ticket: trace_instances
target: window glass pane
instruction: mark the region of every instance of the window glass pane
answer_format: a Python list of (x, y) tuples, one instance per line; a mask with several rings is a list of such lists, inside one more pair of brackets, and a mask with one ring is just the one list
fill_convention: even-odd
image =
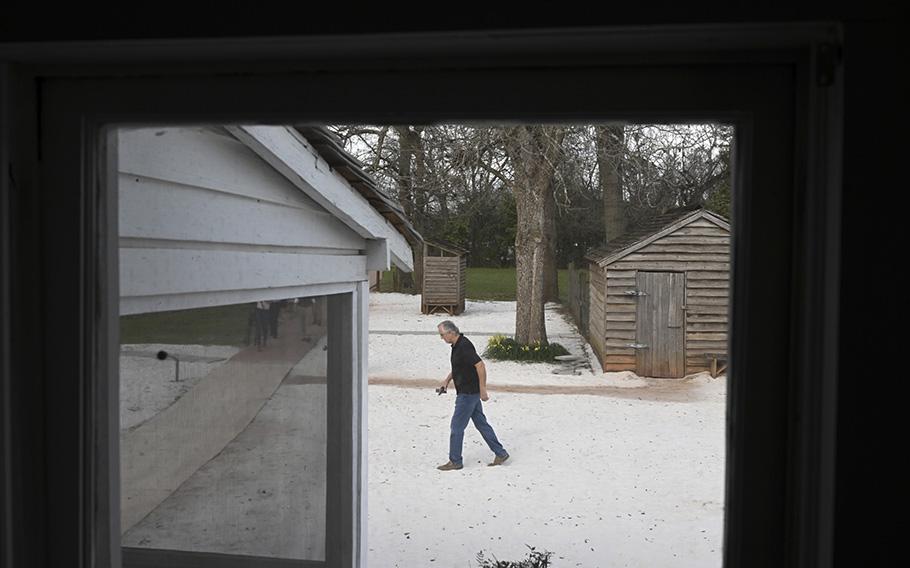
[[(363, 164), (380, 164), (406, 150), (415, 156), (412, 170), (377, 167), (371, 171), (386, 192), (400, 197), (427, 243), (419, 264), (424, 273), (412, 279), (396, 270), (374, 277), (369, 310), (369, 565), (445, 566), (544, 565), (532, 556), (551, 552), (553, 566), (721, 566), (724, 534), (727, 384), (732, 225), (731, 188), (733, 128), (718, 124), (610, 124), (558, 125), (339, 125), (332, 128)], [(463, 340), (484, 359), (486, 402), (468, 366), (452, 363)], [(462, 332), (436, 333), (446, 319)], [(447, 393), (432, 393), (452, 371)], [(542, 295), (531, 283), (541, 281)]]
[(121, 318), (121, 410), (122, 546), (318, 560), (324, 558), (326, 458), (326, 374), (325, 297), (315, 297), (126, 316)]

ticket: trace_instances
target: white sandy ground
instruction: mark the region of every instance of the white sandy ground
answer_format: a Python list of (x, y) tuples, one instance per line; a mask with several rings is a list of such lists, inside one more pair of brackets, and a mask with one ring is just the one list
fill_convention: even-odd
[[(369, 330), (369, 376), (409, 379), (444, 379), (449, 370), (450, 347), (439, 338), (436, 325), (447, 319), (453, 321), (464, 335), (470, 339), (479, 353), (483, 353), (489, 338), (496, 334), (513, 336), (515, 327), (515, 302), (483, 301), (466, 301), (466, 310), (459, 317), (440, 314), (424, 315), (420, 313), (420, 296), (394, 293), (374, 294), (370, 296)], [(564, 315), (559, 304), (547, 303), (544, 311), (549, 342), (559, 343), (573, 355), (583, 357), (588, 363), (579, 375), (556, 375), (552, 372), (562, 365), (545, 363), (526, 363), (485, 360), (490, 384), (513, 385), (547, 385), (552, 384), (576, 386), (644, 387), (647, 383), (630, 372), (604, 373), (592, 350), (570, 318)]]
[[(554, 552), (553, 567), (693, 567), (722, 565), (726, 378), (700, 374), (681, 381), (638, 378), (634, 373), (602, 373), (595, 361), (579, 376), (553, 374), (556, 364), (486, 361), (489, 385), (603, 386), (605, 396), (493, 392), (483, 409), (512, 458), (503, 467), (486, 467), (493, 455), (471, 424), (465, 434), (463, 471), (440, 472), (433, 467), (447, 460), (448, 428), (455, 393), (438, 396), (431, 390), (372, 385), (369, 390), (369, 567), (461, 567), (478, 566), (474, 559), (478, 551), (509, 561), (526, 557), (529, 545)], [(450, 347), (437, 336), (436, 324), (450, 318), (482, 352), (490, 335), (514, 333), (515, 302), (467, 302), (463, 315), (420, 315), (420, 297), (398, 294), (371, 294), (369, 376), (442, 380), (448, 372)], [(547, 334), (574, 354), (590, 355), (590, 348), (555, 304), (546, 308)]]
[[(696, 567), (721, 565), (724, 489), (725, 378), (699, 374), (683, 380), (645, 379), (630, 373), (600, 373), (587, 369), (579, 376), (552, 374), (555, 365), (487, 361), (491, 400), (484, 405), (486, 415), (512, 458), (502, 467), (486, 467), (493, 456), (471, 424), (466, 431), (463, 471), (440, 472), (434, 467), (447, 460), (448, 428), (455, 392), (438, 397), (431, 389), (376, 385), (369, 386), (368, 439), (368, 559), (370, 568), (471, 567), (478, 551), (509, 561), (526, 557), (529, 545), (555, 552), (553, 567)], [(288, 385), (279, 388), (252, 425), (126, 536), (125, 544), (303, 558), (319, 558), (316, 503), (321, 490), (302, 473), (293, 488), (294, 471), (321, 458), (301, 450), (295, 436), (279, 435), (278, 430), (290, 428), (287, 416), (300, 421), (300, 432), (317, 432), (324, 405), (317, 385)], [(417, 387), (417, 379), (442, 380), (448, 371), (449, 348), (436, 334), (436, 325), (445, 315), (421, 316), (418, 295), (371, 294), (369, 376), (397, 379), (405, 387)], [(489, 335), (514, 331), (514, 302), (468, 302), (465, 314), (452, 318), (482, 353)], [(551, 338), (579, 355), (591, 350), (554, 306), (547, 306), (547, 327)], [(599, 395), (531, 394), (494, 390), (504, 385), (604, 387)], [(151, 390), (173, 387), (158, 379)]]
[(159, 360), (153, 357), (141, 356), (120, 356), (120, 426), (122, 430), (134, 428), (162, 411), (191, 389), (200, 379), (222, 364), (239, 351), (235, 346), (178, 345), (150, 344), (123, 344), (120, 350), (131, 352), (156, 353), (161, 349), (173, 354), (179, 359), (184, 355), (191, 355), (222, 359), (216, 362), (184, 361), (180, 362), (180, 381), (175, 381), (175, 363), (173, 359)]
[(724, 406), (720, 395), (699, 404), (588, 396), (494, 393), (483, 409), (511, 457), (503, 467), (486, 467), (493, 456), (471, 425), (466, 433), (463, 457), (465, 466), (461, 471), (441, 472), (433, 467), (446, 461), (449, 422), (453, 399), (414, 389), (375, 386), (370, 388), (369, 447), (369, 567), (468, 567), (479, 550), (513, 561), (527, 555), (526, 544), (555, 552), (553, 567), (696, 567), (720, 566), (723, 519)]

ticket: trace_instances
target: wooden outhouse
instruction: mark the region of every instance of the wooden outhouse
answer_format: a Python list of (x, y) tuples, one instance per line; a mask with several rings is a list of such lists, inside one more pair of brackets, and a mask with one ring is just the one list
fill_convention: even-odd
[(449, 243), (438, 241), (424, 242), (423, 259), (423, 276), (421, 310), (423, 314), (429, 314), (443, 312), (453, 315), (457, 315), (463, 312), (465, 308), (466, 274), (466, 256), (467, 251)]
[(730, 224), (725, 218), (701, 208), (680, 208), (652, 218), (640, 224), (612, 243), (588, 253), (590, 284), (590, 307), (589, 340), (605, 371), (633, 371), (640, 376), (676, 378), (702, 371), (711, 371), (714, 375), (723, 370), (727, 359), (730, 262)]

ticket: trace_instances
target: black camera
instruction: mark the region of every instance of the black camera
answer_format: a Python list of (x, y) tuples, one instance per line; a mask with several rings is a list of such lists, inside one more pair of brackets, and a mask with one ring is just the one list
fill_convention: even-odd
[(435, 392), (439, 395), (446, 393), (446, 387), (439, 387), (435, 389)]

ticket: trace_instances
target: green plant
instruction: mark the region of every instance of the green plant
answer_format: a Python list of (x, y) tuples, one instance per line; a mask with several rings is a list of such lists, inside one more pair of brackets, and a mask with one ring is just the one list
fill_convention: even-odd
[(537, 342), (525, 345), (519, 344), (512, 338), (501, 335), (495, 335), (489, 339), (484, 355), (490, 359), (501, 360), (510, 360), (528, 362), (552, 362), (556, 356), (570, 354), (565, 348), (557, 343), (545, 343)]
[(551, 566), (550, 561), (553, 553), (548, 551), (540, 552), (533, 547), (526, 545), (530, 550), (527, 558), (517, 561), (504, 561), (498, 560), (494, 555), (491, 560), (485, 557), (482, 550), (475, 556), (478, 563), (478, 568), (546, 568)]

